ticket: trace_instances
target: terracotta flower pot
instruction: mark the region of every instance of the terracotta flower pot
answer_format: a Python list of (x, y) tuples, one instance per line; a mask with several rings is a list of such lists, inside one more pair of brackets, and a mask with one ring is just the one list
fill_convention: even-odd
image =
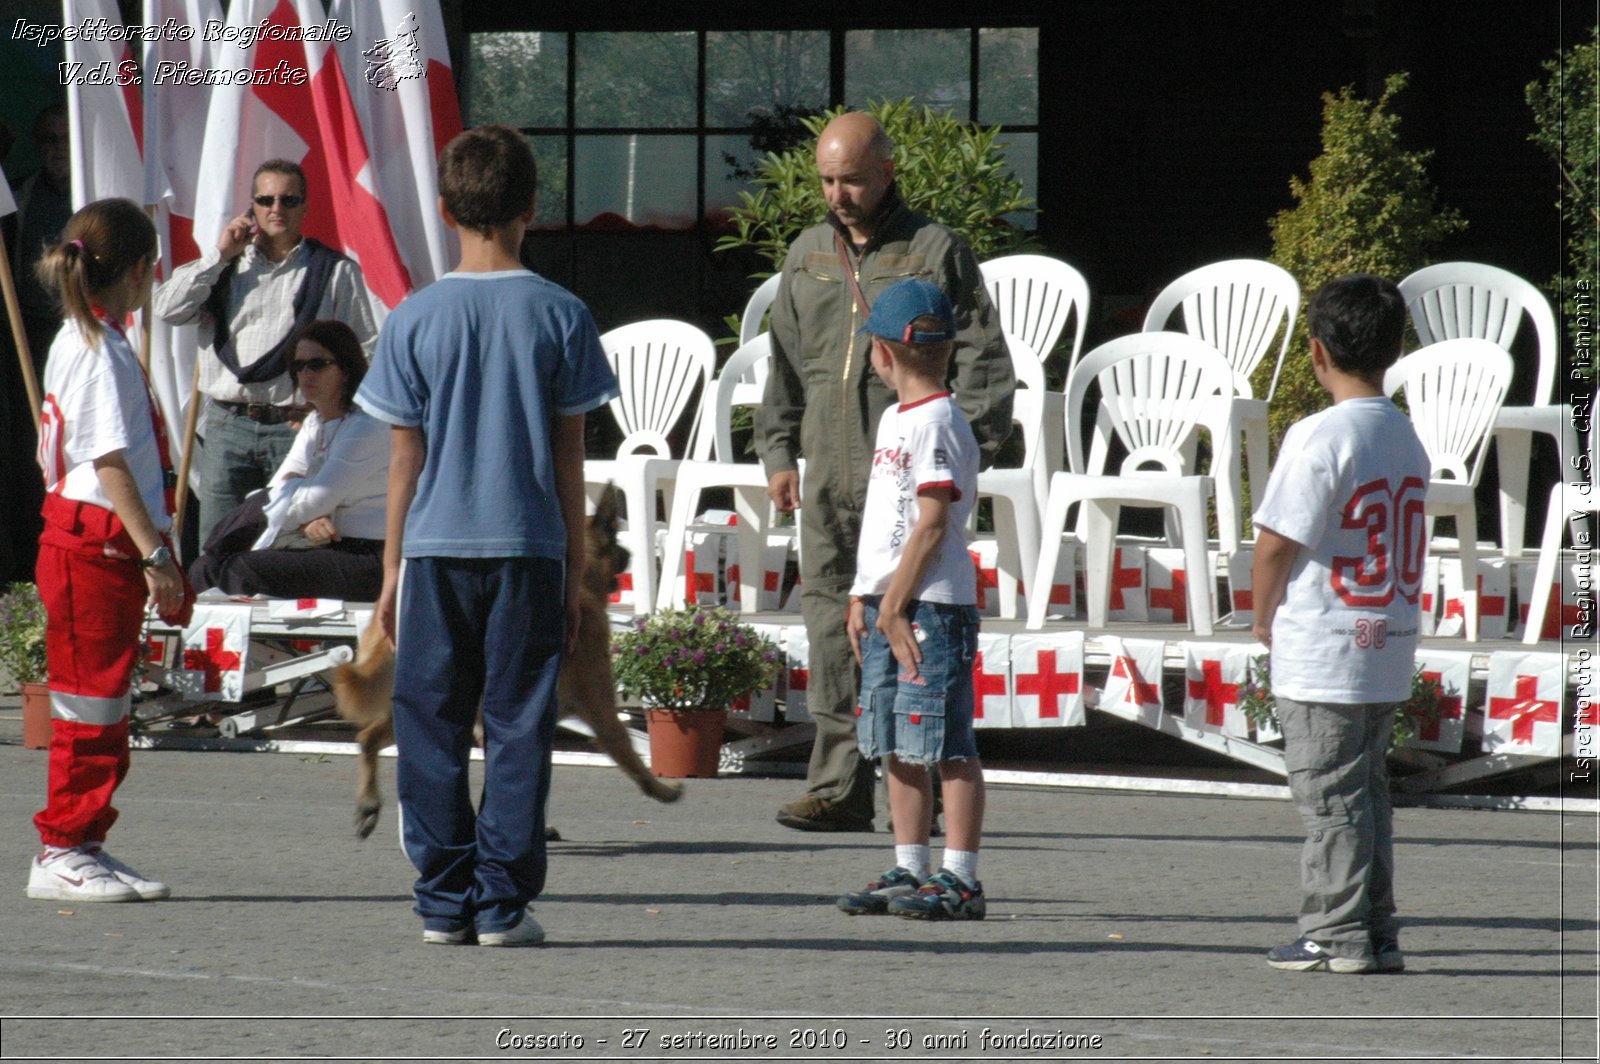
[(712, 778), (717, 776), (726, 710), (669, 710), (647, 709), (652, 774), (664, 778)]
[(47, 684), (41, 683), (22, 683), (20, 687), (22, 698), (23, 724), (23, 746), (29, 749), (49, 749), (52, 731), (50, 704)]

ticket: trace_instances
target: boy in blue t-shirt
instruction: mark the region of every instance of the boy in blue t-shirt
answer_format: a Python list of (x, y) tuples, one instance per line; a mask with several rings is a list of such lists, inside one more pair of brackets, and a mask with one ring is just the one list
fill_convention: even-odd
[[(449, 143), (438, 160), (441, 215), (461, 236), (458, 268), (407, 299), (387, 319), (356, 402), (392, 427), (384, 581), (374, 620), (396, 645), (394, 716), (404, 848), (419, 873), (413, 890), (427, 943), (522, 947), (542, 941), (545, 933), (526, 908), (542, 889), (546, 875), (545, 823), (559, 666), (577, 635), (579, 587), (585, 561), (583, 470), (585, 413), (619, 394), (590, 313), (576, 297), (525, 269), (518, 258), (521, 240), (534, 215), (537, 169), (525, 139), (508, 127), (488, 124), (463, 133)], [(486, 779), (476, 815), (467, 782), (472, 730), (482, 703)]]

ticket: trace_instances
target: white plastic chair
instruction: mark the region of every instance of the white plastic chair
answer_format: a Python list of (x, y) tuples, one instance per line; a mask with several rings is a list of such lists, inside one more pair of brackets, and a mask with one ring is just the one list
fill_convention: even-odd
[(684, 604), (686, 596), (682, 587), (684, 546), (703, 491), (727, 487), (734, 494), (740, 570), (740, 611), (753, 612), (759, 608), (763, 549), (773, 522), (762, 463), (739, 461), (733, 452), (730, 422), (734, 407), (759, 405), (771, 348), (770, 333), (761, 333), (732, 353), (702, 405), (702, 424), (712, 428), (701, 436), (713, 444), (706, 452), (678, 465), (662, 558), (661, 577), (655, 600), (658, 610)]
[(1489, 340), (1464, 338), (1434, 343), (1400, 359), (1385, 372), (1382, 391), (1392, 396), (1403, 389), (1412, 424), (1430, 459), (1432, 471), (1426, 495), (1427, 537), (1431, 541), (1432, 519), (1443, 513), (1455, 518), (1461, 565), (1466, 639), (1477, 642), (1479, 634), (1479, 610), (1475, 492), (1485, 458), (1487, 437), (1499, 411), (1513, 371), (1510, 355)]
[[(1171, 508), (1177, 512), (1177, 525), (1188, 573), (1188, 614), (1196, 635), (1211, 635), (1213, 610), (1206, 529), (1206, 502), (1212, 486), (1210, 476), (1183, 474), (1186, 460), (1181, 449), (1197, 428), (1204, 407), (1227, 409), (1224, 400), (1233, 394), (1232, 370), (1226, 358), (1210, 344), (1181, 333), (1136, 333), (1108, 342), (1085, 355), (1066, 382), (1066, 411), (1070, 428), (1092, 381), (1099, 383), (1101, 420), (1129, 451), (1118, 475), (1102, 475), (1086, 461), (1081, 437), (1075, 432), (1067, 432), (1069, 470), (1051, 476), (1033, 588), (1046, 589), (1051, 585), (1071, 505), (1082, 502), (1086, 510), (1085, 559), (1088, 620), (1092, 629), (1105, 626), (1118, 518), (1122, 505)], [(1048, 594), (1030, 595), (1027, 628), (1041, 629), (1048, 609)]]
[(601, 335), (601, 345), (619, 381), (620, 395), (608, 405), (624, 436), (614, 459), (585, 461), (585, 482), (591, 501), (597, 500), (607, 481), (614, 481), (624, 496), (628, 525), (621, 535), (633, 558), (636, 613), (647, 614), (655, 600), (655, 567), (656, 491), (663, 489), (669, 513), (672, 505), (672, 484), (679, 462), (672, 457), (668, 438), (698, 387), (704, 392), (710, 384), (715, 363), (715, 344), (709, 336), (691, 324), (657, 318), (620, 327)]
[(1591, 422), (1588, 437), (1587, 461), (1588, 480), (1568, 479), (1554, 485), (1550, 491), (1538, 561), (1530, 593), (1531, 597), (1523, 640), (1525, 644), (1538, 643), (1544, 626), (1551, 588), (1560, 588), (1563, 582), (1558, 575), (1563, 530), (1567, 527), (1569, 518), (1578, 513), (1600, 514), (1600, 491), (1597, 487), (1597, 464), (1600, 460), (1600, 433)]
[(1501, 513), (1501, 543), (1507, 558), (1522, 555), (1533, 435), (1538, 432), (1555, 438), (1563, 456), (1579, 453), (1579, 445), (1571, 407), (1556, 403), (1555, 385), (1559, 361), (1558, 335), (1552, 307), (1541, 292), (1526, 280), (1498, 267), (1473, 262), (1446, 262), (1420, 269), (1398, 283), (1420, 342), (1425, 345), (1449, 338), (1474, 337), (1490, 340), (1509, 351), (1525, 315), (1531, 320), (1538, 342), (1538, 364), (1531, 406), (1502, 407), (1492, 429), (1496, 445)]
[[(1235, 390), (1231, 414), (1238, 438), (1228, 441), (1227, 461), (1212, 463), (1219, 476), (1217, 488), (1219, 540), (1237, 545), (1240, 532), (1241, 472), (1238, 459), (1241, 449), (1245, 454), (1251, 484), (1257, 492), (1265, 486), (1269, 470), (1267, 409), (1275, 390), (1298, 311), (1301, 288), (1290, 273), (1269, 262), (1250, 258), (1217, 262), (1192, 270), (1168, 284), (1154, 299), (1142, 325), (1145, 332), (1169, 329), (1169, 320), (1181, 307), (1183, 331), (1213, 345), (1226, 356), (1234, 372)], [(1250, 378), (1280, 337), (1272, 378), (1265, 398), (1255, 398)]]
[[(1002, 330), (1022, 340), (1033, 352), (1042, 366), (1048, 362), (1069, 319), (1074, 322), (1074, 336), (1067, 365), (1068, 375), (1079, 360), (1089, 313), (1090, 295), (1086, 280), (1075, 268), (1060, 260), (1043, 255), (1021, 254), (996, 258), (980, 264), (980, 272), (995, 308)], [(1048, 430), (1044, 438), (1044, 458), (1050, 470), (1064, 468), (1064, 438), (1054, 427), (1062, 423), (1060, 392), (1048, 393), (1043, 407)]]
[(999, 613), (1004, 618), (1017, 618), (1018, 583), (1032, 577), (1038, 558), (1040, 514), (1048, 487), (1048, 470), (1041, 454), (1045, 420), (1045, 399), (1048, 395), (1043, 366), (1028, 346), (1012, 333), (1005, 334), (1018, 387), (1013, 397), (1013, 419), (1021, 425), (1024, 453), (1021, 466), (1013, 468), (992, 468), (977, 474), (977, 498), (990, 497), (994, 503), (994, 523), (998, 547)]
[(767, 313), (775, 299), (782, 277), (782, 273), (776, 273), (764, 280), (751, 295), (742, 313), (739, 340), (742, 346), (764, 331), (763, 325)]

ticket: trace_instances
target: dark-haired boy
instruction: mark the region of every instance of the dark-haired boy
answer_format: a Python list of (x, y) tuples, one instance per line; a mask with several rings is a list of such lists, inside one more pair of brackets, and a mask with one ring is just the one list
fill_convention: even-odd
[[(427, 943), (523, 946), (543, 941), (543, 930), (526, 909), (543, 888), (546, 871), (544, 808), (548, 792), (558, 667), (577, 635), (579, 578), (584, 566), (583, 426), (585, 413), (618, 394), (591, 315), (576, 297), (522, 267), (518, 249), (535, 210), (536, 165), (523, 137), (508, 127), (488, 124), (463, 133), (448, 144), (439, 160), (440, 211), (462, 242), (458, 268), (406, 300), (388, 318), (356, 402), (392, 427), (384, 582), (374, 619), (397, 646), (394, 713), (404, 848), (419, 872), (413, 891)], [(486, 776), (476, 816), (468, 787), (469, 753), (481, 700)]]
[(1430, 460), (1409, 421), (1382, 392), (1383, 375), (1400, 354), (1406, 312), (1404, 300), (1392, 282), (1367, 274), (1329, 280), (1312, 298), (1308, 311), (1311, 362), (1317, 379), (1335, 405), (1300, 421), (1288, 431), (1254, 521), (1258, 536), (1253, 565), (1255, 636), (1271, 650), (1271, 674), (1292, 794), (1307, 832), (1301, 860), (1302, 903), (1298, 941), (1269, 950), (1268, 965), (1285, 970), (1354, 973), (1403, 970), (1393, 891), (1392, 819), (1385, 759), (1396, 708), (1410, 693), (1419, 623), (1419, 598), (1426, 544), (1422, 506), (1430, 474)]
[[(976, 579), (963, 532), (975, 498), (979, 451), (973, 431), (946, 387), (946, 372), (957, 330), (953, 308), (941, 289), (925, 280), (908, 278), (880, 294), (862, 330), (872, 336), (871, 365), (898, 399), (879, 422), (845, 627), (863, 674), (857, 712), (858, 747), (864, 759), (883, 758), (895, 837), (896, 866), (860, 891), (838, 897), (836, 906), (851, 915), (885, 913), (922, 919), (983, 919), (987, 904), (976, 874), (986, 792), (973, 733), (973, 667), (977, 643)], [(931, 876), (929, 844), (933, 809), (930, 766), (939, 766), (947, 835), (941, 868)]]

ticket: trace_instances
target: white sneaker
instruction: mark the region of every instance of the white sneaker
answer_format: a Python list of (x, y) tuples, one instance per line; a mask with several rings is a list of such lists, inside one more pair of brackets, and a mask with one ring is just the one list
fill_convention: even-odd
[(83, 847), (85, 851), (93, 856), (119, 880), (133, 889), (142, 901), (162, 900), (170, 897), (171, 891), (167, 884), (149, 879), (114, 857), (96, 843), (90, 843)]
[(423, 940), (424, 944), (447, 945), (462, 945), (467, 944), (471, 941), (472, 929), (467, 926), (453, 931), (424, 929), (423, 934)]
[(81, 847), (41, 854), (32, 861), (26, 894), (28, 898), (83, 902), (114, 902), (137, 901), (140, 896), (134, 888), (121, 880), (92, 854)]
[(536, 945), (542, 943), (545, 937), (544, 929), (534, 918), (531, 911), (527, 911), (520, 922), (508, 930), (497, 932), (479, 932), (477, 936), (478, 945), (490, 947), (519, 947)]

